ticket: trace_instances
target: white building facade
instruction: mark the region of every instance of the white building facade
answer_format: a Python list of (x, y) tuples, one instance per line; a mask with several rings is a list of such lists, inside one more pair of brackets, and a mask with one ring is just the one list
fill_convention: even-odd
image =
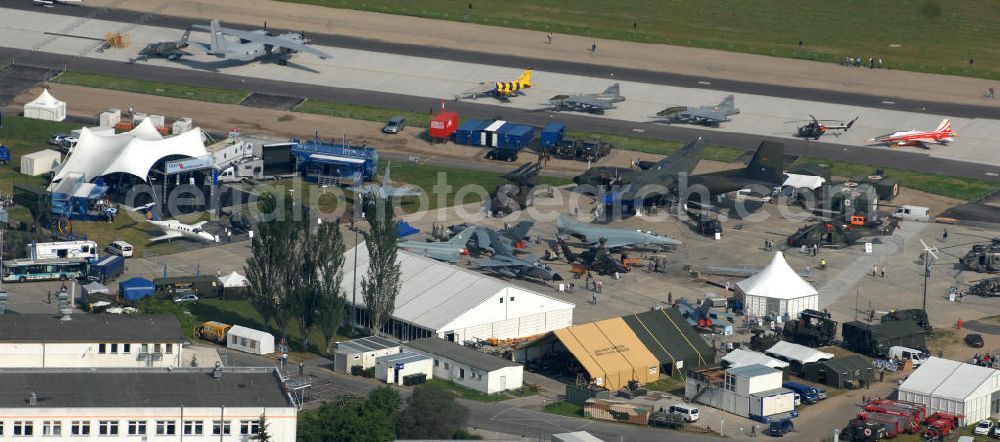
[(928, 408), (928, 414), (935, 412), (946, 412), (964, 415), (963, 425), (971, 425), (981, 420), (1000, 415), (1000, 370), (934, 357), (930, 358), (914, 371), (898, 389), (898, 399), (923, 404)]
[(794, 399), (795, 393), (782, 387), (783, 374), (780, 370), (757, 364), (752, 364), (725, 370), (717, 369), (697, 371), (689, 371), (685, 385), (685, 398), (740, 416), (757, 419), (794, 410)]
[(433, 359), (433, 378), (442, 379), (487, 394), (493, 394), (522, 387), (523, 383), (523, 366), (496, 356), (483, 353), (456, 343), (433, 337), (411, 341), (405, 344), (405, 348), (409, 351), (429, 356)]
[(165, 440), (243, 442), (258, 434), (260, 417), (265, 416), (267, 431), (273, 441), (292, 442), (296, 439), (297, 412), (282, 390), (279, 377), (274, 368), (223, 369), (218, 378), (212, 376), (213, 369), (180, 368), (171, 370), (151, 368), (138, 370), (110, 369), (87, 371), (52, 369), (26, 371), (0, 370), (0, 440), (10, 437), (16, 440), (70, 440), (96, 438), (129, 438), (133, 440)]
[(180, 367), (188, 365), (182, 348), (185, 338), (178, 321), (173, 315), (74, 315), (69, 321), (64, 321), (53, 315), (0, 315), (0, 368), (100, 368), (123, 367)]

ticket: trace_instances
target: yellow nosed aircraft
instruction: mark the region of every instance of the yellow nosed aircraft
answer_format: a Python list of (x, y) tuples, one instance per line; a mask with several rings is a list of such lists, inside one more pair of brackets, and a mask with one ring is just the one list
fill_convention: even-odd
[(514, 81), (510, 82), (482, 82), (476, 87), (466, 91), (456, 96), (456, 100), (467, 98), (477, 99), (480, 96), (486, 96), (491, 95), (501, 100), (506, 101), (511, 97), (518, 95), (521, 91), (532, 87), (531, 75), (532, 71), (530, 68), (523, 71), (519, 77)]

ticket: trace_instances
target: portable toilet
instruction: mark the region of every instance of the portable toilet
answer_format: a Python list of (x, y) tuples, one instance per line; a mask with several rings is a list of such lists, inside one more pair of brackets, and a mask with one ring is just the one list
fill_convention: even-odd
[(481, 135), (481, 141), (478, 145), (492, 147), (499, 147), (500, 143), (499, 142), (500, 134), (501, 129), (508, 123), (503, 120), (496, 120), (487, 126), (483, 131)]

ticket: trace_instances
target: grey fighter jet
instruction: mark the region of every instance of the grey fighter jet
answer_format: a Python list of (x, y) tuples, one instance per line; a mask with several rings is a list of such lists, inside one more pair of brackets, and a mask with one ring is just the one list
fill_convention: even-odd
[(740, 112), (734, 105), (734, 95), (729, 95), (721, 101), (718, 105), (712, 106), (704, 106), (691, 108), (684, 106), (671, 107), (658, 112), (654, 118), (656, 122), (673, 123), (683, 123), (694, 124), (717, 127), (720, 123), (729, 121), (729, 117)]
[(489, 229), (483, 229), (479, 232), (486, 232), (493, 236), (492, 241), (494, 252), (493, 256), (478, 263), (479, 269), (507, 277), (515, 277), (548, 281), (562, 281), (562, 277), (541, 261), (539, 257), (534, 256), (516, 257), (512, 249), (507, 247), (503, 241), (496, 237), (496, 231)]
[(372, 185), (366, 186), (363, 190), (364, 193), (373, 194), (383, 199), (392, 199), (413, 196), (418, 196), (423, 193), (419, 190), (414, 190), (401, 187), (391, 186), (390, 181), (391, 161), (387, 165), (383, 178), (382, 184), (380, 186)]
[[(199, 25), (192, 25), (193, 28), (210, 32), (210, 45), (203, 45), (208, 54), (221, 58), (243, 61), (249, 61), (268, 56), (277, 57), (279, 65), (285, 65), (292, 54), (299, 52), (307, 52), (317, 56), (322, 59), (331, 58), (328, 54), (307, 45), (308, 41), (303, 33), (286, 33), (278, 35), (272, 35), (265, 29), (246, 31), (223, 27), (216, 18), (209, 26)], [(226, 36), (238, 37), (239, 42), (227, 41)]]
[(562, 213), (557, 222), (557, 233), (574, 237), (583, 241), (590, 245), (597, 245), (602, 244), (609, 249), (625, 247), (653, 247), (676, 246), (683, 243), (672, 238), (658, 235), (644, 231), (588, 225)]
[(472, 226), (453, 236), (450, 240), (443, 242), (405, 241), (398, 242), (398, 248), (414, 254), (422, 255), (436, 260), (454, 263), (458, 262), (461, 256), (468, 254), (467, 243), (478, 227)]
[(193, 55), (183, 50), (189, 46), (188, 40), (190, 35), (190, 29), (185, 31), (180, 40), (172, 41), (150, 43), (138, 52), (137, 57), (132, 60), (140, 59), (146, 62), (151, 57), (165, 58), (169, 60), (177, 60), (184, 56)]
[(549, 99), (549, 103), (552, 108), (557, 111), (567, 110), (574, 111), (596, 113), (602, 113), (607, 110), (615, 108), (614, 103), (625, 101), (625, 97), (620, 94), (620, 87), (617, 82), (600, 93), (588, 94), (566, 95), (558, 95)]

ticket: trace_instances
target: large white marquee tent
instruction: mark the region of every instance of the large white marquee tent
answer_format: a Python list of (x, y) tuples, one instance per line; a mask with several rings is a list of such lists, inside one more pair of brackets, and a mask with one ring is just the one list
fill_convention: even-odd
[(35, 99), (30, 102), (25, 104), (23, 109), (24, 117), (28, 118), (52, 121), (63, 121), (66, 117), (66, 103), (57, 99), (49, 93), (48, 89), (44, 89), (42, 93)]
[(928, 409), (927, 415), (936, 412), (947, 412), (964, 415), (964, 424), (968, 425), (1000, 413), (1000, 370), (934, 357), (930, 357), (916, 369), (898, 389), (899, 399), (924, 404)]
[(169, 138), (163, 138), (150, 119), (145, 119), (131, 131), (125, 133), (112, 135), (101, 135), (86, 128), (82, 129), (77, 145), (57, 171), (53, 181), (58, 181), (68, 176), (83, 177), (83, 181), (90, 181), (95, 178), (113, 173), (125, 173), (146, 180), (150, 170), (157, 161), (169, 156), (198, 157), (208, 155), (201, 129), (197, 128)]
[(745, 313), (752, 317), (772, 316), (778, 318), (797, 318), (801, 311), (807, 309), (818, 309), (818, 291), (809, 283), (802, 278), (789, 266), (781, 252), (776, 252), (770, 264), (759, 272), (741, 281), (736, 284), (736, 295), (743, 303)]

